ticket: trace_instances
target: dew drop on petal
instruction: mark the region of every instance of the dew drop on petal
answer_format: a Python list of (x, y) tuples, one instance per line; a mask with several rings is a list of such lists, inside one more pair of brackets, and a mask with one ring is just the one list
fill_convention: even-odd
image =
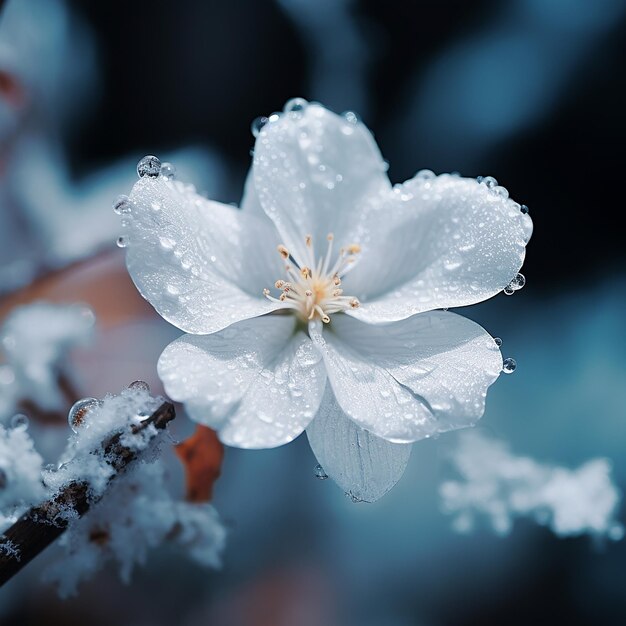
[(504, 358), (502, 371), (507, 374), (510, 374), (514, 372), (517, 366), (516, 360), (510, 357), (505, 359)]
[(501, 347), (503, 343), (502, 339), (499, 337), (495, 337), (494, 340), (495, 344), (499, 347)]
[(119, 215), (126, 214), (130, 213), (132, 209), (130, 198), (126, 195), (120, 195), (115, 201), (112, 206), (114, 212)]
[(68, 413), (68, 423), (73, 432), (78, 432), (78, 429), (84, 425), (86, 416), (93, 410), (101, 405), (101, 402), (95, 398), (84, 398), (77, 401), (70, 409)]
[(122, 235), (118, 237), (116, 241), (116, 245), (121, 248), (123, 248), (127, 247), (128, 243), (128, 238)]
[(308, 104), (306, 100), (302, 98), (292, 98), (286, 102), (283, 109), (284, 113), (289, 115), (293, 119), (298, 119), (302, 117), (304, 111)]
[(148, 383), (142, 380), (137, 380), (132, 382), (128, 385), (128, 389), (140, 391), (150, 392), (150, 387)]
[(19, 429), (26, 430), (29, 424), (29, 420), (27, 416), (21, 413), (18, 413), (13, 416), (10, 421), (10, 427), (13, 429)]
[(527, 214), (529, 213), (529, 209), (527, 205), (523, 204), (520, 206), (520, 210), (523, 214)]
[(511, 295), (515, 292), (523, 288), (526, 283), (525, 275), (518, 273), (504, 290), (505, 295)]
[(352, 111), (345, 111), (342, 115), (347, 122), (354, 125), (358, 124), (360, 120), (359, 116), (354, 112)]
[(435, 173), (431, 170), (427, 169), (423, 169), (418, 171), (415, 175), (416, 180), (421, 182), (430, 181), (436, 177)]
[(137, 165), (137, 173), (140, 178), (147, 177), (155, 178), (159, 176), (161, 169), (161, 161), (155, 156), (151, 155), (147, 155), (140, 160)]
[(315, 477), (319, 479), (320, 480), (325, 480), (329, 477), (328, 476), (323, 468), (320, 464), (317, 464), (314, 469)]
[(484, 185), (491, 189), (497, 186), (498, 184), (497, 180), (493, 177), (491, 176), (487, 176), (485, 177), (478, 177), (481, 179), (479, 182)]
[(264, 116), (260, 116), (255, 118), (252, 122), (250, 127), (252, 135), (256, 138), (260, 133), (262, 128), (268, 123), (269, 119)]

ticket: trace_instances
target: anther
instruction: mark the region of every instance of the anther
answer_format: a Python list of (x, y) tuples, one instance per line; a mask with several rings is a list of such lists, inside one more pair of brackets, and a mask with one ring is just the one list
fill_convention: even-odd
[(308, 233), (305, 237), (305, 242), (308, 247), (310, 247), (312, 243), (312, 236), (309, 234)]
[(282, 244), (281, 244), (277, 246), (277, 249), (283, 259), (288, 259), (290, 255), (290, 254), (287, 248)]
[(307, 279), (308, 278), (311, 276), (311, 270), (307, 267), (306, 266), (301, 268), (300, 272), (303, 278)]
[(361, 252), (361, 247), (359, 244), (353, 243), (347, 247), (347, 251), (351, 254), (357, 254)]
[(285, 281), (283, 280), (277, 280), (275, 283), (275, 288), (280, 289), (282, 289), (285, 284)]
[(360, 305), (360, 303), (358, 299), (354, 298), (355, 299), (350, 300), (349, 305), (350, 303), (351, 308), (355, 309), (359, 307)]
[(270, 290), (266, 288), (264, 288), (263, 291), (263, 295), (266, 296), (266, 297), (270, 295)]

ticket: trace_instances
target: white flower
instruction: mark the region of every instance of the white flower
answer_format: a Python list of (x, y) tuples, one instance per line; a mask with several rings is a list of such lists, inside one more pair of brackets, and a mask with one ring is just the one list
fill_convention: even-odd
[(532, 223), (503, 189), (460, 177), (422, 172), (402, 185), (390, 186), (385, 164), (369, 131), (352, 113), (341, 117), (316, 104), (291, 103), (284, 115), (273, 115), (258, 134), (241, 210), (199, 197), (195, 190), (166, 176), (144, 176), (134, 186), (127, 209), (127, 266), (136, 286), (165, 319), (188, 333), (166, 347), (157, 367), (169, 396), (184, 403), (192, 418), (217, 430), (223, 443), (244, 448), (270, 448), (290, 442), (306, 429), (313, 450), (325, 471), (356, 499), (376, 500), (400, 478), (408, 460), (411, 442), (473, 424), (483, 414), (486, 391), (502, 370), (502, 356), (492, 337), (470, 319), (437, 309), (475, 304), (500, 292), (515, 278), (523, 261)]

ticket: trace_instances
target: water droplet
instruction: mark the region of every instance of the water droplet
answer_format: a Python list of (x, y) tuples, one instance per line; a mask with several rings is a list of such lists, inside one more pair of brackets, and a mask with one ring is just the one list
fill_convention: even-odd
[(10, 427), (13, 429), (17, 429), (26, 430), (29, 424), (29, 420), (27, 416), (21, 413), (18, 413), (13, 416), (10, 421)]
[(523, 288), (526, 283), (525, 275), (518, 273), (509, 284), (505, 287), (504, 292), (507, 295), (511, 295), (515, 292)]
[(415, 175), (415, 179), (420, 182), (430, 181), (436, 177), (435, 173), (431, 170), (427, 169), (423, 169), (418, 171)]
[(302, 98), (292, 98), (286, 102), (283, 109), (284, 113), (288, 114), (292, 119), (298, 119), (302, 117), (304, 111), (308, 104), (306, 100)]
[(132, 204), (129, 197), (126, 195), (120, 195), (115, 201), (112, 206), (114, 212), (119, 215), (126, 214), (130, 213), (132, 209)]
[(176, 168), (172, 163), (168, 162), (162, 162), (160, 170), (161, 175), (167, 178), (167, 179), (171, 179), (175, 178), (176, 174)]
[[(487, 186), (487, 188), (491, 189), (497, 186), (498, 184), (497, 180), (494, 177), (490, 176), (486, 176), (486, 177), (477, 177), (477, 181), (486, 186)], [(478, 180), (480, 178), (479, 182)]]
[(139, 391), (151, 392), (150, 391), (150, 387), (148, 383), (142, 380), (137, 380), (132, 382), (128, 385), (128, 389)]
[(328, 476), (323, 468), (320, 464), (317, 464), (314, 469), (315, 477), (319, 479), (320, 480), (325, 480), (329, 477)]
[(268, 123), (269, 119), (264, 116), (259, 116), (253, 120), (250, 127), (252, 135), (256, 138), (260, 133), (262, 128)]
[(491, 188), (491, 191), (496, 195), (503, 198), (507, 198), (509, 197), (509, 193), (508, 191), (505, 187), (501, 186), (495, 186)]
[(529, 209), (527, 205), (523, 204), (520, 207), (520, 209), (521, 213), (526, 214), (530, 213), (529, 212)]
[(70, 409), (68, 413), (68, 423), (73, 432), (77, 433), (80, 427), (84, 426), (86, 415), (101, 405), (101, 401), (95, 398), (84, 398), (77, 401)]
[(499, 337), (494, 337), (494, 341), (497, 346), (500, 347), (502, 346), (503, 342), (501, 338)]
[(118, 237), (116, 241), (116, 245), (121, 248), (123, 248), (127, 247), (128, 243), (128, 238), (122, 235)]
[(514, 372), (517, 366), (515, 359), (509, 357), (505, 359), (504, 358), (502, 371), (507, 374), (510, 374)]
[(351, 111), (345, 111), (342, 115), (347, 122), (354, 125), (358, 124), (360, 122), (360, 118), (359, 117), (355, 112)]
[(161, 169), (161, 161), (155, 156), (151, 155), (147, 155), (140, 160), (137, 165), (137, 173), (140, 178), (147, 177), (155, 178), (159, 176)]

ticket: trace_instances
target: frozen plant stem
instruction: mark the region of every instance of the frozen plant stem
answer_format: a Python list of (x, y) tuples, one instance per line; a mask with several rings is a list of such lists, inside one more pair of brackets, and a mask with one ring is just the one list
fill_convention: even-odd
[[(90, 485), (86, 482), (74, 481), (62, 489), (53, 497), (28, 511), (0, 536), (0, 586), (7, 582), (28, 563), (54, 541), (67, 529), (69, 522), (67, 515), (58, 515), (63, 511), (69, 511), (81, 518), (95, 501), (90, 495)], [(115, 469), (112, 479), (126, 469), (137, 457), (137, 452), (121, 444), (121, 439), (124, 433), (119, 432), (102, 443), (108, 463)], [(132, 429), (132, 433), (136, 434), (153, 424), (156, 429), (163, 430), (169, 422), (175, 418), (175, 408), (170, 402), (163, 402), (155, 412)]]

